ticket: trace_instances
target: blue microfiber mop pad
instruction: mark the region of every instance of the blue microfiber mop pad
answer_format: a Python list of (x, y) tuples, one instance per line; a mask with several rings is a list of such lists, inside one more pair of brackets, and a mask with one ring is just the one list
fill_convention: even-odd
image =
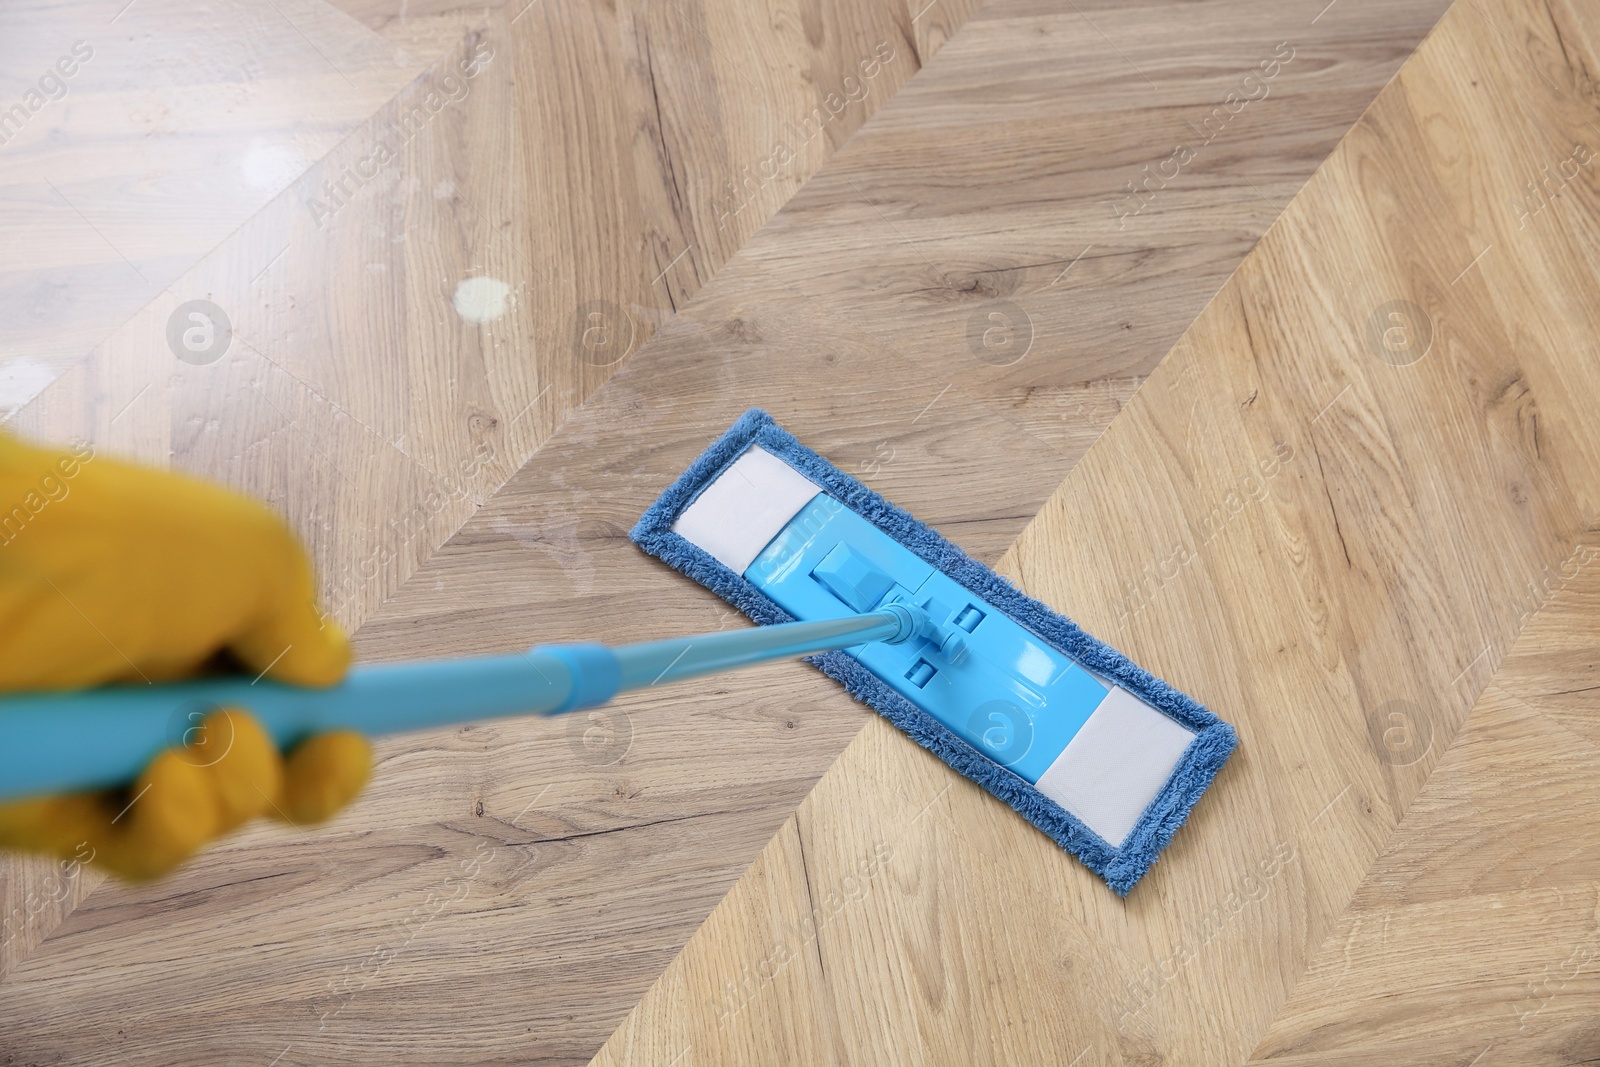
[(941, 625), (912, 647), (861, 646), (813, 657), (811, 662), (941, 760), (1007, 804), (1097, 873), (1119, 894), (1126, 894), (1150, 868), (1237, 744), (1236, 732), (1198, 702), (1158, 679), (1057, 612), (1027, 596), (927, 526), (815, 454), (760, 409), (751, 409), (709, 447), (647, 511), (629, 535), (640, 547), (716, 593), (761, 625), (861, 611), (898, 599), (923, 605)]

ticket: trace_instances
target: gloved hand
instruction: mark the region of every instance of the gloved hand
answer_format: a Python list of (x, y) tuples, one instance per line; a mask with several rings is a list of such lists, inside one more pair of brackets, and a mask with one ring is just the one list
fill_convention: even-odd
[[(337, 626), (317, 613), (311, 568), (293, 534), (271, 511), (244, 496), (184, 476), (98, 457), (87, 447), (45, 450), (0, 435), (0, 692), (172, 680), (221, 666), (294, 684), (325, 686), (341, 680), (350, 660), (349, 642)], [(358, 794), (370, 773), (371, 749), (360, 733), (334, 732), (311, 737), (283, 757), (247, 710), (231, 708), (214, 713), (187, 734), (188, 745), (163, 752), (129, 788), (0, 803), (0, 846), (85, 858), (128, 879), (159, 878), (204, 844), (261, 814), (300, 823), (325, 819)]]

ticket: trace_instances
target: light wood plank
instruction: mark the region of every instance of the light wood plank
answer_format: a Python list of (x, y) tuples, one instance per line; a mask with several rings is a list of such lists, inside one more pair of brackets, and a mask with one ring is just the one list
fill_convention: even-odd
[(1600, 984), (1600, 789), (1593, 726), (1600, 679), (1600, 573), (1593, 544), (1581, 546), (1543, 608), (1530, 622), (1472, 711), (1462, 731), (1308, 966), (1306, 974), (1253, 1053), (1253, 1062), (1365, 1064), (1381, 1054), (1407, 1061), (1506, 1063), (1575, 1063), (1592, 1054), (1593, 1006)]

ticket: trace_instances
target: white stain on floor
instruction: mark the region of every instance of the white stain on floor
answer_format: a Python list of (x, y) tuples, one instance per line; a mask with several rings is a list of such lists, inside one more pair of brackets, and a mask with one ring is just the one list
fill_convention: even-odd
[(510, 287), (507, 283), (485, 276), (467, 278), (459, 283), (452, 302), (457, 313), (469, 322), (480, 323), (499, 318), (505, 314)]
[(241, 159), (240, 164), (246, 183), (256, 189), (276, 193), (289, 185), (311, 164), (290, 147), (270, 142), (258, 137), (252, 139), (251, 145)]

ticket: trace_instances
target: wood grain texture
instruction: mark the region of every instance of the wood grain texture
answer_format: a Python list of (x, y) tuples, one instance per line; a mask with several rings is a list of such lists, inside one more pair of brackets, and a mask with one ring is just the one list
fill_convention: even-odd
[(1397, 1061), (1567, 1064), (1592, 1061), (1600, 1047), (1593, 1007), (1600, 990), (1600, 788), (1596, 778), (1595, 712), (1600, 676), (1600, 548), (1588, 542), (1536, 586), (1546, 605), (1533, 617), (1474, 706), (1457, 737), (1322, 944), (1311, 956), (1305, 975), (1253, 1053), (1253, 1062), (1281, 1064), (1362, 1064), (1388, 1056)]
[[(177, 285), (18, 417), (33, 433), (84, 434), (108, 448), (180, 464), (269, 496), (307, 537), (365, 659), (510, 649), (544, 640), (659, 636), (740, 624), (722, 604), (638, 554), (623, 535), (654, 495), (747, 405), (763, 404), (834, 460), (992, 562), (1001, 554), (1277, 213), (1250, 185), (1292, 196), (1440, 11), (1436, 2), (1334, 11), (1305, 32), (1312, 12), (1263, 15), (1238, 2), (1056, 12), (1021, 3), (986, 8), (772, 219), (762, 198), (734, 214), (743, 248), (725, 262), (637, 235), (635, 225), (718, 249), (717, 215), (669, 193), (661, 143), (681, 189), (714, 190), (746, 148), (767, 157), (762, 115), (795, 122), (851, 61), (844, 27), (911, 26), (919, 64), (952, 23), (948, 9), (788, 14), (754, 54), (797, 73), (767, 100), (737, 78), (735, 41), (759, 35), (730, 8), (650, 5), (606, 23), (594, 7), (397, 12), (346, 8), (379, 34), (443, 65), (494, 48), (472, 85), (332, 213), (309, 205), (443, 84), (436, 64)], [(172, 882), (143, 891), (78, 886), (85, 899), (60, 925), (40, 922), (0, 988), (0, 1019), (54, 1018), (69, 1002), (86, 1012), (81, 1026), (0, 1025), (8, 1046), (35, 1058), (83, 1059), (111, 1021), (156, 1062), (245, 1053), (265, 1061), (587, 1061), (861, 726), (877, 720), (807, 668), (789, 664), (569, 722), (504, 724), (385, 742), (377, 783), (346, 820), (298, 839), (259, 829), (234, 837)], [(1114, 199), (1293, 32), (1297, 56), (1151, 207), (1062, 275), (1088, 239), (1118, 225)], [(228, 293), (239, 345), (219, 364), (175, 367), (162, 334), (172, 307), (191, 292)], [(572, 344), (577, 278), (638, 326), (631, 357), (601, 368)], [(468, 330), (449, 304), (456, 281), (472, 272), (515, 281), (506, 317)], [(980, 342), (998, 296), (1038, 323), (1035, 348), (1021, 361)], [(933, 956), (917, 982), (956, 972), (958, 956)], [(892, 1049), (892, 1029), (865, 1036), (837, 1026), (830, 1034)], [(197, 1035), (196, 1004), (230, 1021)], [(919, 848), (908, 843), (883, 870), (905, 870)], [(222, 943), (196, 903), (231, 923)]]
[[(608, 1043), (595, 1062), (1128, 1063), (1579, 1063), (1596, 1055), (1584, 997), (1592, 988), (1596, 893), (1588, 815), (1595, 801), (1593, 746), (1538, 705), (1553, 699), (1569, 722), (1593, 719), (1593, 576), (1571, 577), (1594, 546), (1600, 369), (1582, 355), (1599, 325), (1592, 258), (1600, 215), (1592, 169), (1566, 161), (1597, 134), (1589, 77), (1600, 36), (1590, 14), (1568, 5), (1468, 0), (1450, 11), (999, 562), (1000, 570), (1234, 722), (1243, 743), (1161, 862), (1125, 902), (1001, 805), (879, 722), (869, 724)], [(1546, 166), (1570, 177), (1530, 200)], [(889, 855), (869, 877), (860, 863), (887, 847)]]

